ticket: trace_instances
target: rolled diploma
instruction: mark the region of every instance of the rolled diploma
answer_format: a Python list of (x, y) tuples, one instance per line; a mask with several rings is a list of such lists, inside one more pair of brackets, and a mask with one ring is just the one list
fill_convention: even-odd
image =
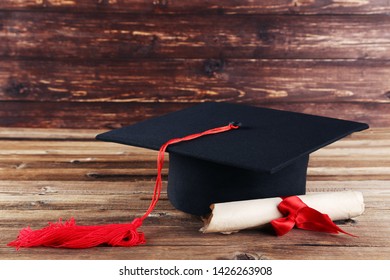
[[(205, 233), (217, 232), (228, 233), (235, 232), (243, 229), (254, 228), (270, 223), (273, 219), (281, 218), (282, 214), (278, 211), (277, 206), (283, 199), (276, 197), (274, 198), (258, 199), (232, 202), (218, 203), (210, 205), (212, 212), (208, 218), (204, 220), (204, 227), (199, 230)], [(304, 203), (322, 213), (329, 215), (333, 221), (347, 219), (361, 215), (364, 211), (364, 204), (362, 192), (352, 191), (344, 191), (342, 192), (314, 193), (298, 196)]]

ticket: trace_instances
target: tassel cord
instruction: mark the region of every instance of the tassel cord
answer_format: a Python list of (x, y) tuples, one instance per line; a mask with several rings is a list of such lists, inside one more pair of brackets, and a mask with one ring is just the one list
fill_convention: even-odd
[(157, 176), (153, 196), (150, 204), (147, 210), (144, 215), (140, 218), (142, 221), (148, 217), (155, 207), (158, 201), (161, 194), (162, 186), (162, 175), (161, 175), (164, 163), (164, 157), (166, 149), (171, 145), (186, 141), (189, 141), (208, 135), (220, 133), (234, 129), (238, 129), (240, 127), (231, 123), (225, 126), (214, 128), (203, 132), (190, 135), (180, 138), (175, 138), (168, 141), (164, 144), (161, 147), (158, 154), (157, 165)]

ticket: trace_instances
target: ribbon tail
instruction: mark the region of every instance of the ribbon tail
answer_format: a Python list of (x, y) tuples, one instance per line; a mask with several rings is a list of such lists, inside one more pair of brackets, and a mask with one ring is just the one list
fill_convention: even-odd
[(327, 214), (323, 214), (315, 209), (309, 207), (305, 207), (299, 211), (295, 220), (296, 222), (296, 227), (301, 229), (308, 230), (323, 232), (332, 233), (334, 234), (343, 233), (353, 237), (358, 237), (354, 235), (347, 232), (343, 230), (334, 223)]

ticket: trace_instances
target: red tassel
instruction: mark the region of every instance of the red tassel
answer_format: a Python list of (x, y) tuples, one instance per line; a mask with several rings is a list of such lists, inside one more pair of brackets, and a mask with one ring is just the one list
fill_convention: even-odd
[(162, 180), (161, 176), (164, 160), (164, 154), (168, 146), (177, 143), (185, 141), (189, 141), (206, 135), (215, 134), (239, 128), (240, 127), (232, 123), (228, 125), (212, 129), (199, 133), (194, 134), (181, 138), (172, 139), (162, 145), (159, 151), (157, 161), (157, 176), (153, 196), (148, 209), (142, 217), (134, 219), (133, 222), (126, 224), (114, 224), (90, 226), (78, 226), (73, 218), (63, 223), (61, 219), (56, 223), (51, 223), (43, 229), (33, 230), (29, 227), (22, 229), (19, 234), (16, 240), (9, 243), (8, 246), (16, 247), (18, 249), (22, 247), (32, 247), (41, 246), (61, 248), (72, 248), (77, 249), (88, 248), (101, 245), (129, 247), (147, 243), (142, 232), (137, 232), (137, 229), (141, 226), (144, 219), (146, 219), (153, 210), (159, 199), (162, 187)]
[(15, 241), (9, 243), (8, 246), (12, 246), (18, 249), (22, 247), (32, 247), (39, 246), (73, 248), (75, 249), (95, 247), (100, 245), (119, 246), (128, 247), (143, 244), (145, 243), (145, 238), (143, 232), (137, 232), (137, 228), (142, 225), (141, 219), (135, 219), (131, 224), (113, 224), (90, 226), (78, 226), (72, 217), (70, 220), (63, 223), (61, 219), (56, 223), (50, 223), (47, 227), (37, 230), (32, 230), (28, 227), (21, 230), (18, 237)]

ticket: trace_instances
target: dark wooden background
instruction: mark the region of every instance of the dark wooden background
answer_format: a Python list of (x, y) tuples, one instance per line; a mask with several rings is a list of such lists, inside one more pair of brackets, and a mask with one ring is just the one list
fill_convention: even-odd
[(155, 0), (28, 0), (22, 1), (0, 0), (0, 126), (9, 127), (89, 128), (107, 129), (118, 127), (205, 101), (224, 101), (256, 105), (368, 122), (372, 127), (390, 126), (390, 2), (386, 0), (363, 0), (340, 1), (323, 0), (217, 1), (195, 0), (191, 1)]
[[(390, 259), (390, 189), (390, 0), (226, 0), (222, 1), (210, 0), (0, 0), (0, 259), (229, 259), (233, 258), (306, 259)], [(159, 204), (142, 228), (148, 239), (147, 245), (130, 248), (132, 252), (101, 247), (88, 250), (65, 251), (46, 248), (16, 251), (5, 245), (15, 238), (20, 229), (28, 225), (35, 229), (45, 226), (47, 221), (75, 217), (80, 224), (122, 223), (142, 215), (149, 204), (156, 173), (156, 152), (144, 149), (93, 140), (97, 133), (196, 104), (205, 101), (228, 101), (368, 122), (372, 129), (348, 137), (312, 154), (308, 171), (307, 190), (311, 192), (337, 191), (346, 189), (360, 191), (364, 194), (366, 213), (355, 220), (340, 223), (343, 229), (360, 237), (354, 238), (294, 230), (285, 238), (276, 238), (267, 231), (255, 230), (243, 231), (236, 235), (202, 234), (198, 231), (203, 224), (200, 218), (175, 210), (166, 196), (166, 167), (164, 171), (164, 189)]]

